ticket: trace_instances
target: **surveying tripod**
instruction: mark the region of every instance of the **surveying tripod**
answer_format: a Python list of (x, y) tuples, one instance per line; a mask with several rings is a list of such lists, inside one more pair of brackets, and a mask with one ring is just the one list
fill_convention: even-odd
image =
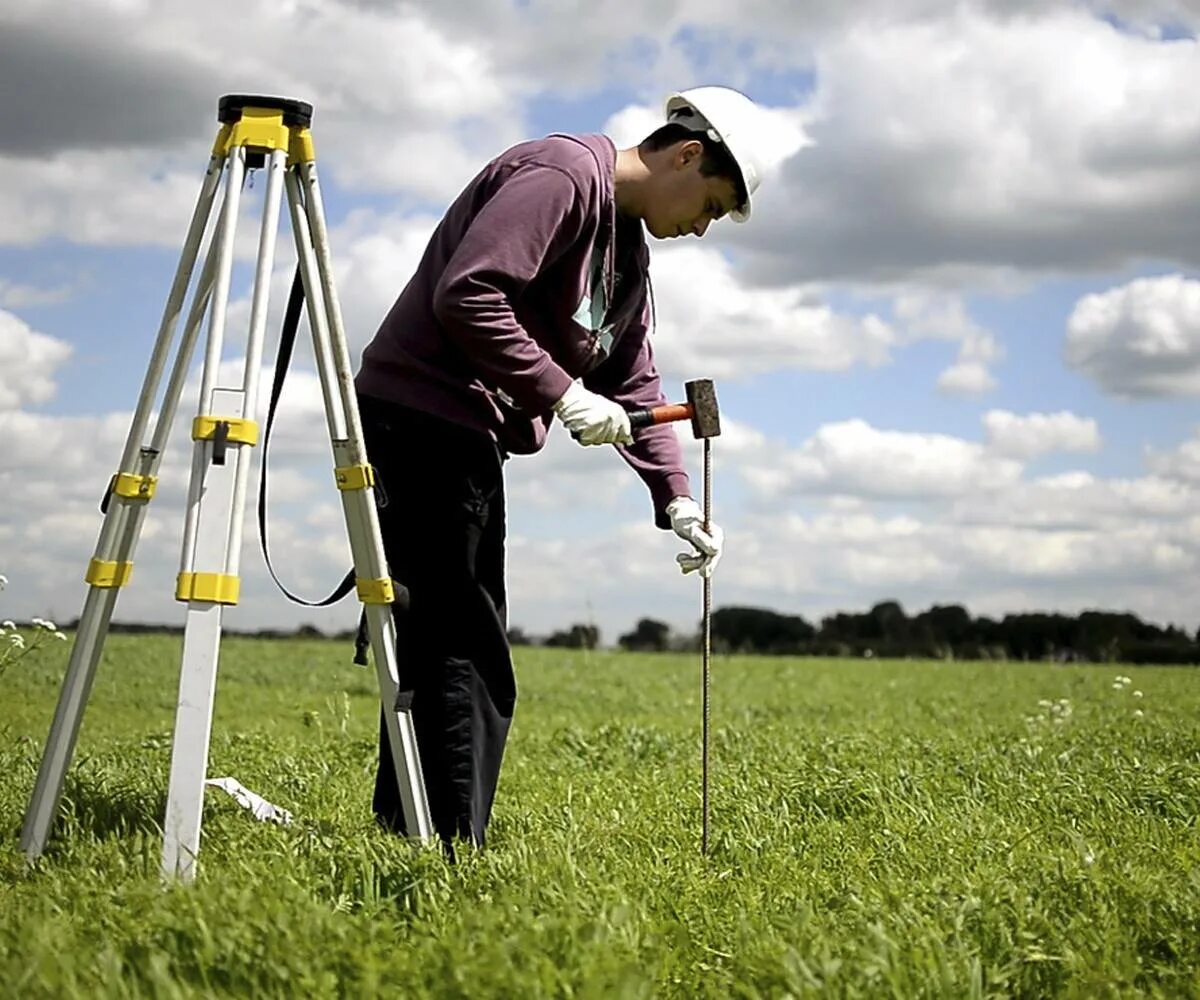
[[(219, 129), (119, 467), (108, 486), (100, 535), (85, 578), (90, 586), (21, 837), (22, 848), (31, 859), (44, 850), (120, 588), (129, 583), (133, 556), (203, 319), (208, 315), (208, 340), (203, 364), (176, 599), (187, 606), (162, 855), (163, 875), (189, 880), (195, 876), (224, 607), (238, 604), (244, 510), (253, 449), (258, 442), (258, 384), (283, 188), (286, 192), (342, 505), (352, 551), (357, 595), (363, 606), (409, 835), (427, 842), (433, 833), (412, 719), (400, 695), (391, 604), (394, 598), (374, 503), (374, 473), (367, 460), (340, 308), (332, 276), (328, 238), (310, 131), (312, 108), (308, 103), (271, 97), (228, 95), (219, 99)], [(241, 386), (218, 386), (241, 187), (248, 171), (265, 167), (267, 180)], [(223, 177), (224, 197), (149, 444), (145, 442), (174, 335)]]

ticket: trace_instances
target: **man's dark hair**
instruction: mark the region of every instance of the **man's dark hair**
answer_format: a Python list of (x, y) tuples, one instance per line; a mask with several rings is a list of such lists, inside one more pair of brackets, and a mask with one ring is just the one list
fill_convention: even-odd
[(741, 171), (725, 145), (712, 139), (706, 132), (695, 131), (677, 122), (671, 122), (661, 126), (641, 141), (640, 148), (651, 152), (660, 150), (682, 141), (695, 140), (701, 142), (704, 148), (700, 171), (703, 176), (716, 176), (730, 181), (734, 185), (738, 206), (744, 205), (747, 200), (747, 193)]

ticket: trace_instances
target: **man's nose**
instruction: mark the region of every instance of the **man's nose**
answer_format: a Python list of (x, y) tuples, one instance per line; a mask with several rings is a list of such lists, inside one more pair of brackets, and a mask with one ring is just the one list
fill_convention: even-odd
[(710, 221), (709, 219), (703, 217), (693, 224), (692, 229), (693, 233), (698, 237), (703, 237), (709, 225)]

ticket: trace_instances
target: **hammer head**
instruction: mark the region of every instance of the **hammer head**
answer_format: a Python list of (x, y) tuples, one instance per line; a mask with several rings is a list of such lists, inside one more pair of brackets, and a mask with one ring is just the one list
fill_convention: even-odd
[(718, 404), (714, 385), (712, 379), (697, 379), (685, 383), (686, 397), (692, 409), (691, 421), (694, 437), (698, 439), (710, 438), (721, 435)]

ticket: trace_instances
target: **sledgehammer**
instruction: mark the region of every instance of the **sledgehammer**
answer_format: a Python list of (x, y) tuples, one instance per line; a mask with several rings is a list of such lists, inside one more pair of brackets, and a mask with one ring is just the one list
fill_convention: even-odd
[(629, 412), (631, 429), (635, 430), (658, 424), (687, 420), (691, 421), (694, 438), (705, 440), (720, 435), (719, 409), (712, 379), (698, 379), (685, 383), (686, 403), (671, 404)]

